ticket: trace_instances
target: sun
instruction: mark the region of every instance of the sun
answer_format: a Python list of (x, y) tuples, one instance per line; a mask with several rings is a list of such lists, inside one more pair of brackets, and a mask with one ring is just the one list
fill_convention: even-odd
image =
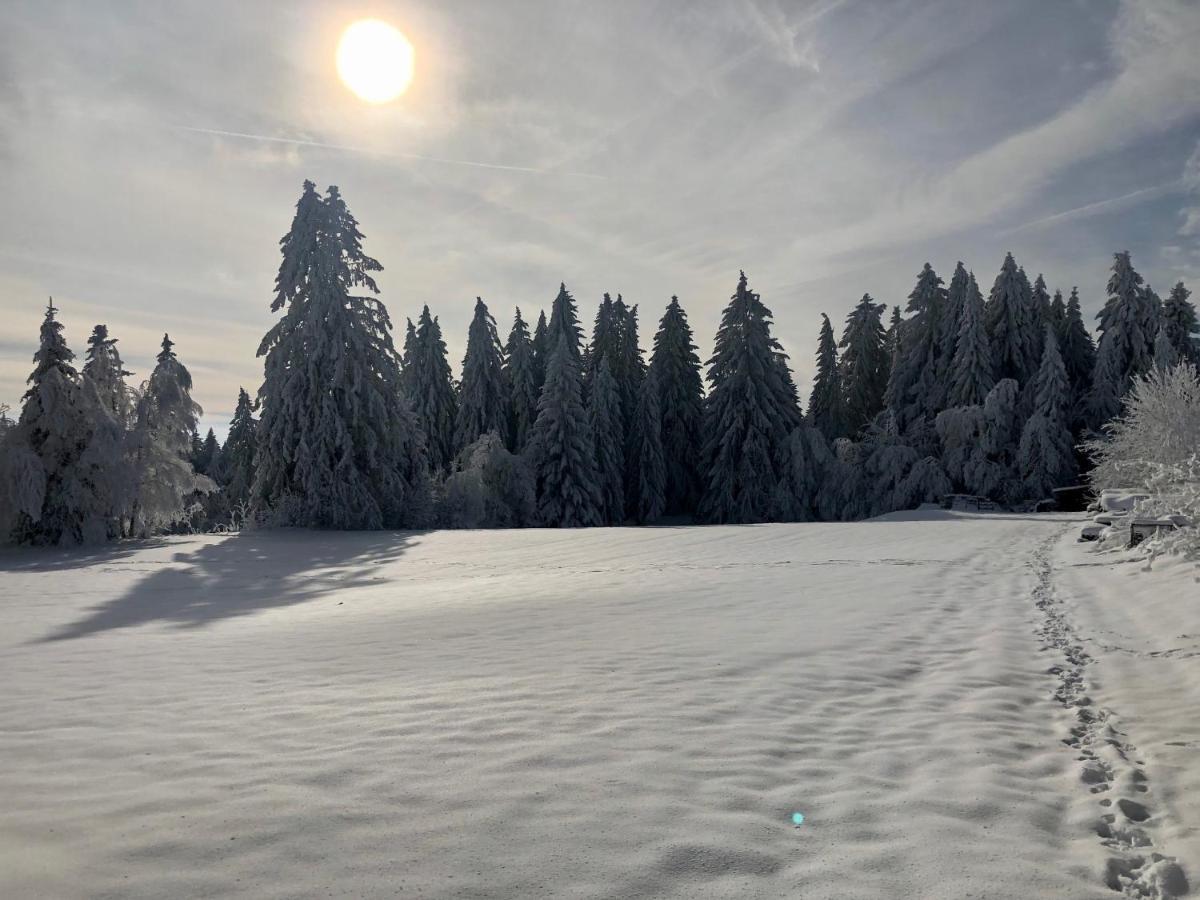
[(372, 104), (388, 103), (403, 94), (413, 80), (414, 50), (410, 41), (398, 29), (378, 19), (363, 19), (355, 22), (346, 28), (339, 41), (336, 56), (337, 71), (344, 84), (361, 99)]

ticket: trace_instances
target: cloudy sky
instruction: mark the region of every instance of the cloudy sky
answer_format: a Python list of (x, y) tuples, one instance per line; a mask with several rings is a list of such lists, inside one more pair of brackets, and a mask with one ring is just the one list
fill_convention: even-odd
[[(304, 179), (338, 184), (366, 234), (366, 249), (383, 263), (382, 294), (399, 329), (426, 301), (440, 317), (457, 367), (475, 295), (483, 295), (506, 333), (515, 304), (532, 319), (565, 279), (588, 322), (606, 289), (641, 306), (644, 347), (670, 294), (681, 296), (704, 354), (741, 267), (772, 310), (803, 385), (808, 379), (821, 311), (839, 323), (864, 291), (887, 303), (902, 302), (926, 259), (946, 278), (961, 258), (987, 290), (1007, 249), (1054, 288), (1078, 285), (1087, 308), (1098, 309), (1112, 250), (1131, 249), (1136, 266), (1162, 294), (1180, 277), (1200, 291), (1200, 8), (1196, 0), (712, 0), (543, 0), (399, 0), (363, 3), (88, 0), (6, 0), (0, 10), (0, 150), (7, 214), (0, 217), (0, 403), (20, 399), (47, 294), (53, 294), (77, 353), (94, 323), (106, 322), (138, 377), (146, 377), (164, 330), (193, 374), (207, 424), (224, 427), (241, 384), (255, 390), (262, 374), (255, 347), (267, 326), (278, 247)], [(368, 15), (392, 22), (413, 40), (418, 61), (411, 91), (393, 105), (369, 107), (338, 83), (333, 54), (342, 28)]]

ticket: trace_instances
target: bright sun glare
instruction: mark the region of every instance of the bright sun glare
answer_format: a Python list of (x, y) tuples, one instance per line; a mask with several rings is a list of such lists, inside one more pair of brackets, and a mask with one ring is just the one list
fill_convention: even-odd
[(384, 22), (373, 18), (355, 22), (346, 28), (339, 42), (336, 57), (338, 74), (345, 85), (363, 100), (375, 104), (386, 103), (400, 96), (409, 86), (413, 78), (414, 48), (402, 32)]

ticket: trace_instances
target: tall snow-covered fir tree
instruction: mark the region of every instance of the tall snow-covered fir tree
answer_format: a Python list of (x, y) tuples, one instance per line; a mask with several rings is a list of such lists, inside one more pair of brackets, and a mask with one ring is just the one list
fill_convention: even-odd
[(864, 295), (847, 318), (841, 341), (841, 376), (844, 399), (844, 423), (847, 434), (856, 435), (883, 409), (884, 399), (890, 368), (886, 334), (882, 324), (882, 315), (887, 305), (875, 303), (868, 293)]
[(640, 392), (636, 419), (633, 430), (633, 467), (635, 471), (632, 510), (634, 519), (640, 524), (652, 522), (661, 517), (665, 509), (666, 468), (661, 433), (661, 415), (659, 403), (660, 392), (656, 373), (652, 366), (643, 381)]
[(1061, 290), (1056, 289), (1049, 306), (1048, 319), (1060, 343), (1060, 351), (1064, 331), (1066, 326), (1066, 305)]
[(545, 527), (582, 527), (600, 524), (600, 491), (598, 487), (592, 436), (581, 400), (582, 388), (578, 348), (573, 349), (570, 331), (552, 329), (558, 343), (549, 358), (545, 384), (539, 402), (539, 412), (531, 438), (529, 452), (536, 488), (539, 519)]
[(694, 514), (702, 489), (698, 452), (702, 444), (702, 428), (704, 401), (700, 362), (689, 323), (677, 297), (673, 296), (661, 319), (654, 340), (650, 366), (655, 370), (661, 419), (661, 435), (666, 473), (665, 498), (665, 512), (671, 515)]
[(948, 385), (959, 334), (964, 307), (967, 301), (970, 284), (970, 274), (962, 261), (958, 261), (946, 291), (946, 297), (943, 312), (941, 317), (938, 358), (941, 365), (937, 374), (942, 381)]
[(193, 470), (198, 474), (205, 475), (217, 481), (215, 469), (219, 462), (220, 445), (216, 438), (214, 430), (210, 427), (207, 432), (205, 438), (200, 441), (199, 447), (195, 449), (192, 455)]
[(1059, 347), (1070, 386), (1071, 396), (1069, 415), (1073, 430), (1078, 433), (1088, 422), (1087, 399), (1091, 389), (1093, 373), (1096, 367), (1096, 349), (1083, 321), (1077, 287), (1073, 287), (1065, 308), (1062, 324), (1058, 332)]
[(588, 415), (595, 454), (600, 523), (606, 525), (619, 525), (625, 520), (625, 476), (626, 436), (619, 393), (616, 382), (612, 375), (608, 358), (602, 356), (594, 374), (588, 404)]
[(282, 257), (271, 310), (284, 313), (264, 337), (258, 353), (265, 358), (255, 493), (283, 521), (306, 526), (359, 529), (403, 526), (414, 521), (426, 464), (420, 428), (402, 390), (400, 360), (393, 346), (388, 312), (375, 297), (351, 294), (355, 287), (378, 293), (372, 274), (383, 267), (362, 251), (362, 234), (335, 186), (322, 199), (306, 180), (291, 228), (281, 241)]
[(771, 332), (771, 313), (749, 287), (743, 271), (734, 295), (723, 313), (707, 375), (711, 389), (705, 408), (703, 459), (705, 489), (699, 509), (700, 518), (709, 522), (757, 522), (768, 520), (776, 491), (789, 465), (789, 437), (801, 421), (798, 408), (786, 382), (779, 359), (782, 350)]
[(613, 314), (617, 329), (617, 339), (613, 361), (613, 374), (621, 394), (627, 429), (631, 429), (637, 413), (642, 382), (645, 376), (646, 368), (639, 342), (638, 327), (638, 306), (627, 306), (619, 293), (613, 304)]
[(258, 422), (254, 417), (251, 399), (245, 389), (239, 387), (238, 399), (225, 444), (222, 450), (221, 465), (225, 492), (231, 506), (250, 501), (254, 480)]
[(985, 330), (984, 319), (984, 301), (972, 272), (968, 277), (967, 289), (960, 316), (960, 327), (956, 342), (956, 349), (950, 371), (950, 386), (948, 402), (950, 407), (981, 405), (995, 383), (995, 371), (990, 344)]
[(922, 417), (933, 415), (944, 406), (946, 385), (939, 381), (942, 323), (946, 294), (942, 280), (927, 261), (918, 277), (917, 284), (909, 295), (906, 310), (912, 315), (901, 323), (898, 338), (898, 350), (895, 358), (887, 400), (897, 425), (902, 432)]
[[(1133, 268), (1129, 251), (1114, 253), (1114, 261), (1107, 287), (1108, 299), (1098, 316), (1100, 333), (1097, 348), (1097, 368), (1093, 382), (1092, 410), (1095, 415), (1119, 412), (1121, 399), (1132, 385), (1134, 378), (1150, 371), (1153, 366), (1153, 342), (1158, 330), (1159, 312), (1152, 293), (1143, 284), (1142, 276)], [(1097, 427), (1104, 423), (1105, 419), (1092, 422)], [(1100, 367), (1102, 361), (1105, 367), (1103, 372)]]
[(192, 439), (202, 409), (191, 397), (192, 379), (189, 370), (177, 359), (170, 336), (165, 333), (156, 364), (138, 402), (135, 425), (130, 436), (134, 483), (129, 529), (132, 535), (143, 536), (173, 525), (184, 517), (186, 500), (195, 492), (212, 490), (215, 486), (209, 479), (195, 472), (191, 461)]
[(1017, 457), (1018, 470), (1027, 496), (1033, 499), (1050, 496), (1051, 489), (1072, 484), (1077, 473), (1073, 447), (1074, 442), (1067, 413), (1070, 400), (1070, 387), (1052, 324), (1046, 321), (1043, 333), (1043, 354), (1035, 384), (1033, 413), (1023, 427)]
[(822, 323), (819, 333), (816, 357), (816, 368), (808, 406), (807, 423), (822, 432), (827, 441), (832, 441), (845, 435), (843, 389), (834, 334), (828, 315), (822, 313)]
[(1036, 366), (1029, 314), (1030, 304), (1026, 301), (1024, 287), (1028, 286), (1011, 253), (1008, 252), (992, 287), (989, 299), (985, 307), (985, 328), (992, 347), (997, 379), (1011, 378), (1024, 385), (1031, 370)]
[(88, 340), (85, 363), (81, 374), (90, 380), (105, 407), (111, 412), (118, 423), (126, 430), (133, 424), (134, 394), (124, 379), (133, 373), (126, 370), (116, 345), (117, 339), (109, 338), (107, 325), (97, 324)]
[(464, 357), (456, 415), (455, 438), (457, 450), (464, 449), (486, 433), (494, 432), (503, 439), (507, 429), (502, 353), (495, 322), (481, 298), (477, 298), (472, 322), (469, 327), (466, 353)]
[(583, 373), (585, 385), (589, 387), (602, 361), (608, 359), (611, 376), (614, 367), (618, 365), (615, 358), (619, 348), (618, 324), (614, 312), (614, 304), (610, 294), (605, 292), (597, 309), (588, 350), (587, 365)]
[(1190, 292), (1181, 280), (1172, 289), (1162, 306), (1162, 318), (1167, 337), (1180, 360), (1189, 361), (1200, 364), (1200, 324), (1197, 320), (1197, 312), (1195, 307), (1189, 300)]
[(413, 348), (413, 358), (407, 383), (407, 394), (420, 427), (424, 433), (430, 466), (437, 472), (444, 472), (455, 457), (455, 425), (457, 414), (457, 399), (446, 347), (438, 319), (431, 314), (429, 307), (425, 304), (418, 319)]
[(1029, 303), (1028, 320), (1034, 354), (1034, 359), (1041, 360), (1043, 350), (1044, 332), (1044, 326), (1051, 322), (1052, 310), (1052, 301), (1043, 274), (1039, 273), (1035, 279), (1027, 299)]
[(505, 346), (503, 367), (504, 381), (507, 397), (508, 428), (505, 435), (506, 444), (513, 453), (520, 453), (525, 447), (537, 415), (537, 404), (540, 391), (533, 346), (528, 328), (517, 307), (512, 327)]
[(1160, 326), (1154, 342), (1153, 353), (1154, 367), (1157, 371), (1164, 372), (1168, 371), (1180, 362), (1179, 354), (1169, 336), (1165, 319), (1160, 321)]
[(568, 349), (578, 361), (582, 354), (582, 329), (579, 324), (578, 312), (575, 300), (565, 287), (565, 283), (560, 283), (560, 289), (553, 302), (546, 335), (548, 353), (547, 362), (547, 377), (549, 369), (549, 359), (557, 350), (560, 336), (566, 336)]
[(533, 334), (532, 341), (533, 360), (537, 392), (539, 398), (544, 383), (550, 350), (548, 325), (544, 311), (540, 311)]
[(5, 433), (2, 467), (5, 489), (0, 492), (13, 507), (0, 513), (0, 520), (14, 520), (12, 537), (16, 542), (43, 545), (66, 545), (98, 542), (117, 535), (119, 505), (126, 494), (121, 446), (123, 430), (90, 379), (81, 379), (71, 363), (74, 357), (66, 343), (51, 300), (41, 326), (39, 346), (18, 422)]

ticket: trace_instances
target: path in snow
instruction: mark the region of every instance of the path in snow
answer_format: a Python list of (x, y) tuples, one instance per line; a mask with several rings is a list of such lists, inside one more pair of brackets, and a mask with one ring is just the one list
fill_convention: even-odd
[[(1038, 517), (933, 514), (852, 524), (409, 534), (254, 533), (234, 538), (189, 538), (92, 554), (4, 553), (0, 568), (0, 897), (526, 897), (1085, 898), (1104, 894), (1107, 859), (1136, 857), (1097, 835), (1098, 800), (1080, 780), (1083, 750), (1065, 745), (1081, 708), (1066, 679), (1075, 632), (1052, 629), (1050, 551), (1066, 520)], [(1103, 771), (1115, 802), (1147, 803), (1132, 774)], [(1172, 842), (1157, 813), (1139, 826), (1163, 855)], [(1145, 862), (1117, 874), (1149, 884)]]

